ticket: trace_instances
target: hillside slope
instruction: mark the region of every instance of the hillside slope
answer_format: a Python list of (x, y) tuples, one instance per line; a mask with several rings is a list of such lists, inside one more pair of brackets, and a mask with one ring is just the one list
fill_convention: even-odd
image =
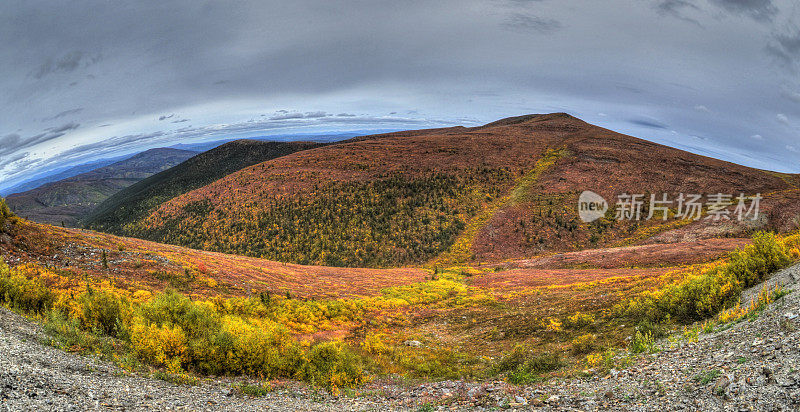
[[(459, 127), (391, 133), (364, 137), (259, 163), (166, 202), (148, 216), (126, 227), (121, 234), (163, 242), (292, 262), (341, 266), (389, 266), (428, 262), (439, 265), (523, 258), (546, 253), (649, 242), (657, 235), (671, 234), (667, 242), (737, 234), (761, 227), (788, 229), (799, 212), (797, 176), (775, 174), (701, 156), (593, 126), (564, 113), (515, 117), (473, 128)], [(603, 195), (613, 207), (616, 195), (623, 193), (659, 194), (696, 193), (764, 194), (761, 219), (743, 226), (730, 222), (715, 225), (708, 221), (668, 220), (633, 221), (605, 219), (587, 225), (578, 219), (576, 208), (579, 193), (588, 189)]]
[(197, 154), (196, 152), (176, 149), (158, 148), (145, 151), (126, 159), (69, 178), (46, 184), (35, 189), (10, 195), (6, 199), (8, 204), (20, 216), (43, 223), (74, 226), (98, 204), (116, 192), (140, 180), (176, 165)]
[(175, 197), (213, 182), (229, 174), (255, 164), (299, 151), (324, 146), (320, 143), (298, 142), (268, 142), (252, 140), (239, 140), (226, 143), (209, 151), (205, 152), (169, 169), (149, 177), (118, 192), (99, 205), (85, 221), (87, 226), (113, 233), (121, 233), (124, 226), (144, 216), (163, 203)]

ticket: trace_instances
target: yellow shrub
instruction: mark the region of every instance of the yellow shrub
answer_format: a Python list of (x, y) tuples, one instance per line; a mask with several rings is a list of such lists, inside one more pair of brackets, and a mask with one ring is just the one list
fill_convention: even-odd
[(549, 318), (546, 324), (546, 330), (553, 332), (559, 332), (563, 330), (562, 327), (562, 322), (554, 318)]
[(134, 350), (141, 359), (157, 366), (167, 366), (173, 369), (178, 365), (187, 362), (187, 339), (182, 329), (178, 326), (167, 326), (145, 325), (142, 319), (137, 319), (132, 326), (130, 331), (131, 343)]
[(377, 355), (388, 353), (390, 348), (384, 341), (386, 337), (384, 334), (371, 332), (366, 335), (364, 340), (361, 345), (364, 350), (369, 353)]
[(148, 300), (153, 296), (152, 293), (146, 290), (138, 290), (133, 293), (132, 297), (133, 299), (136, 303), (140, 303), (144, 302)]
[(364, 372), (362, 361), (350, 351), (348, 347), (341, 343), (336, 341), (317, 344), (310, 349), (307, 355), (307, 362), (304, 369), (305, 380), (327, 388), (337, 394), (340, 387), (357, 385), (366, 382), (368, 379)]
[(579, 312), (576, 313), (568, 317), (566, 323), (568, 327), (575, 328), (582, 328), (590, 325), (594, 323), (595, 319), (593, 315)]
[(588, 355), (587, 355), (586, 359), (587, 365), (593, 368), (597, 367), (603, 364), (604, 360), (604, 358), (602, 354), (598, 353), (593, 353)]
[(221, 331), (217, 339), (217, 343), (221, 352), (219, 361), (224, 363), (227, 371), (266, 377), (291, 376), (297, 371), (298, 363), (302, 361), (302, 351), (286, 329), (278, 325), (264, 326), (258, 327), (247, 323), (240, 318), (231, 316), (227, 316), (223, 318)]

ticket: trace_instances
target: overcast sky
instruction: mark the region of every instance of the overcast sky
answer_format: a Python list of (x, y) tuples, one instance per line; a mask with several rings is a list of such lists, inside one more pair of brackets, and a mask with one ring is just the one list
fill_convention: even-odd
[(422, 128), (457, 124), (472, 126), (513, 115), (565, 111), (595, 124), (690, 151), (765, 169), (800, 172), (800, 9), (795, 0), (525, 0), (203, 1), (199, 0), (71, 1), (3, 0), (0, 4), (0, 189), (46, 169), (155, 147), (230, 137), (357, 130)]

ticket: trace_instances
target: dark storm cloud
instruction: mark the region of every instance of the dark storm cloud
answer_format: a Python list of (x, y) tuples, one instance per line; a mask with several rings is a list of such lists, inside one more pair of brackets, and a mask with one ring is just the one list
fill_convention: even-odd
[(158, 120), (161, 121), (172, 118), (176, 115), (175, 114), (172, 114), (168, 115), (164, 115), (160, 116)]

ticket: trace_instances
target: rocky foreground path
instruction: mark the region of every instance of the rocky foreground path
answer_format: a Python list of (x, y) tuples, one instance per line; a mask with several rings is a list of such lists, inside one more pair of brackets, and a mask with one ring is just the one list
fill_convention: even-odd
[[(44, 335), (40, 327), (7, 310), (0, 310), (0, 410), (237, 410), (311, 410), (315, 411), (384, 410), (494, 410), (502, 409), (533, 410), (618, 410), (645, 411), (657, 410), (744, 411), (800, 410), (800, 264), (773, 275), (767, 283), (794, 289), (791, 293), (771, 305), (753, 321), (740, 322), (725, 330), (701, 335), (695, 342), (661, 342), (662, 351), (652, 355), (642, 355), (632, 366), (620, 371), (612, 370), (608, 376), (548, 382), (542, 385), (518, 387), (501, 382), (471, 382), (451, 381), (411, 385), (375, 382), (361, 389), (361, 395), (332, 397), (298, 384), (291, 384), (256, 398), (244, 396), (234, 389), (237, 383), (230, 380), (210, 380), (196, 386), (177, 385), (143, 376), (127, 374), (109, 363), (67, 353), (42, 344)], [(762, 285), (744, 293), (744, 301), (757, 297)]]

